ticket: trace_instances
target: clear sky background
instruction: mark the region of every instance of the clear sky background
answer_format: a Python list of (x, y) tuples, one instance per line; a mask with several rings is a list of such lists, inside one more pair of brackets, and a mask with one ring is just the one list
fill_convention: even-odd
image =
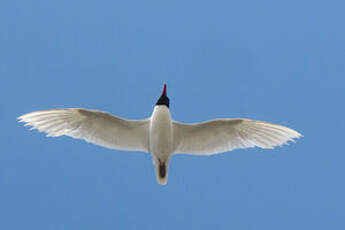
[[(345, 1), (269, 0), (222, 1), (218, 0), (132, 1), (105, 1), (75, 0), (47, 1), (1, 0), (0, 8), (0, 230), (33, 229), (37, 230), (152, 229), (168, 230), (173, 229), (266, 229), (345, 229), (344, 143), (345, 117), (344, 101), (345, 97)], [(302, 133), (304, 137), (293, 144), (272, 150), (253, 149), (239, 150), (210, 157), (200, 157), (184, 155), (174, 156), (170, 162), (168, 186), (157, 185), (151, 158), (148, 154), (110, 150), (67, 137), (46, 138), (44, 134), (29, 130), (15, 120), (20, 115), (37, 110), (70, 107), (82, 107), (107, 111), (122, 117), (137, 119), (149, 117), (165, 81), (168, 86), (172, 117), (181, 122), (195, 122), (224, 117), (242, 117), (268, 121), (288, 126)]]

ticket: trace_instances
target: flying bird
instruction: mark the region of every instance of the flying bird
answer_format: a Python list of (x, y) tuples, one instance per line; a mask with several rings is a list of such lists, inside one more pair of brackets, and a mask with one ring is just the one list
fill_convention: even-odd
[(172, 120), (169, 108), (169, 101), (166, 84), (164, 85), (162, 93), (155, 105), (153, 112), (150, 118), (143, 120), (127, 120), (101, 111), (76, 108), (56, 109), (32, 112), (18, 117), (19, 122), (26, 122), (25, 126), (29, 126), (47, 134), (47, 136), (56, 137), (66, 135), (74, 138), (83, 139), (88, 142), (108, 148), (129, 151), (138, 151), (147, 152), (151, 154), (155, 168), (158, 183), (163, 185), (167, 183), (169, 161), (173, 153), (174, 154), (212, 155), (241, 148), (258, 147), (266, 149), (271, 149), (276, 146), (280, 146), (301, 136), (301, 134), (289, 128), (268, 122), (237, 118), (235, 119), (217, 119), (195, 124), (186, 124)]

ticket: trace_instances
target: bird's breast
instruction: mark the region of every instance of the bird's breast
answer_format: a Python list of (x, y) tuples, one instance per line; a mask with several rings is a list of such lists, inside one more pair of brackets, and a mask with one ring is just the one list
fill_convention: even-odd
[(151, 154), (158, 156), (164, 157), (165, 156), (170, 155), (172, 147), (173, 140), (172, 139), (172, 125), (170, 113), (169, 109), (165, 106), (155, 106), (151, 119), (150, 130), (150, 150)]

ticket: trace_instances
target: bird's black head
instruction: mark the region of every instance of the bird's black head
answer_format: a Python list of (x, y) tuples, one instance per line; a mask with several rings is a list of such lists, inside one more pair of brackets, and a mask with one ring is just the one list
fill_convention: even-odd
[(169, 98), (167, 96), (166, 84), (164, 84), (163, 90), (161, 95), (156, 104), (157, 105), (164, 105), (168, 107), (169, 109)]

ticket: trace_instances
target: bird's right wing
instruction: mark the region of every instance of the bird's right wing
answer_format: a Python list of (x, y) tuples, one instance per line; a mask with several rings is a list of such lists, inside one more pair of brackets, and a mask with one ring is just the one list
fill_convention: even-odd
[(244, 119), (219, 119), (195, 124), (185, 124), (177, 122), (173, 122), (174, 138), (174, 146), (173, 151), (177, 153), (204, 155), (209, 155), (234, 150), (232, 149), (255, 147), (255, 146), (263, 148), (273, 148), (276, 146), (282, 145), (297, 138), (301, 137), (301, 134), (289, 128), (282, 126), (266, 122)]
[(73, 137), (74, 138), (83, 139), (88, 142), (105, 147), (116, 149), (148, 152), (148, 136), (149, 120), (126, 120), (100, 111), (72, 108), (70, 109), (57, 109), (33, 112), (19, 117), (18, 120), (26, 123), (25, 126), (32, 126), (32, 129), (38, 129), (39, 131), (47, 133), (47, 136), (53, 136), (55, 137), (64, 135)]

